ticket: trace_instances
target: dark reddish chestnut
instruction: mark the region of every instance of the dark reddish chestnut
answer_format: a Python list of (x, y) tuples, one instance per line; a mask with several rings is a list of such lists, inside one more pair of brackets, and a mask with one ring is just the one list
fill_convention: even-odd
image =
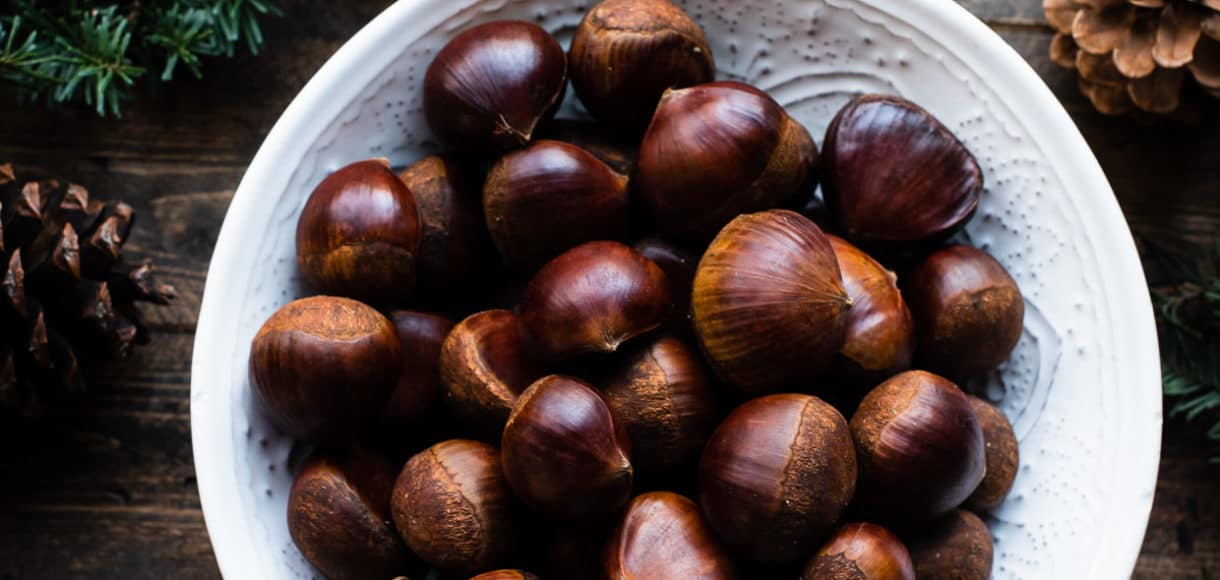
[(429, 126), (444, 145), (455, 150), (492, 153), (528, 144), (539, 124), (554, 116), (566, 88), (567, 72), (566, 55), (557, 40), (537, 25), (521, 21), (498, 21), (471, 27), (461, 33), (440, 50), (427, 70), (424, 80), (423, 109)]
[(1019, 465), (1018, 442), (1012, 427), (1005, 415), (997, 408), (988, 402), (977, 397), (971, 396), (970, 402), (982, 429), (985, 448), (985, 459), (986, 467), (984, 479), (966, 502), (966, 506), (973, 510), (984, 511), (995, 509), (1001, 504), (1012, 488)]
[(521, 570), (496, 570), (498, 571), (487, 572), (473, 577), (469, 580), (541, 580), (538, 576), (532, 573)]
[(784, 209), (738, 216), (714, 240), (698, 265), (692, 297), (692, 309), (696, 334), (715, 372), (727, 383), (748, 394), (789, 390), (809, 390), (843, 344), (850, 303), (831, 245), (817, 226), (799, 214)]
[(493, 447), (485, 443), (467, 440), (449, 440), (435, 445), (413, 456), (404, 466), (394, 486), (391, 505), (395, 525), (409, 548), (427, 563), (450, 575), (467, 575), (496, 567), (513, 556), (520, 530), (520, 516), (500, 468), (500, 453)]
[(804, 191), (814, 189), (817, 150), (806, 129), (786, 113), (769, 95), (753, 87), (735, 82), (716, 82), (665, 93), (641, 145), (636, 187), (642, 203), (662, 235), (699, 246), (712, 238), (721, 227), (739, 214), (775, 208)]
[(856, 501), (859, 509), (886, 521), (912, 522), (925, 521), (950, 511), (970, 496), (984, 476), (985, 466), (983, 434), (968, 397), (953, 383), (939, 376), (922, 371), (906, 371), (884, 382), (865, 397), (851, 419), (851, 429), (858, 456), (859, 476)]
[(693, 466), (718, 418), (718, 409), (711, 379), (697, 351), (673, 336), (660, 336), (634, 354), (623, 367), (606, 381), (603, 391), (604, 397), (618, 423), (622, 424), (633, 444), (632, 455), (633, 464), (640, 473), (654, 476), (670, 474), (679, 468)]
[(390, 317), (399, 339), (402, 367), (397, 384), (383, 413), (383, 422), (387, 432), (399, 431), (425, 419), (437, 406), (442, 390), (439, 362), (442, 344), (453, 326), (452, 322), (445, 318), (431, 314), (406, 310), (391, 312)]
[(603, 558), (604, 578), (615, 580), (678, 579), (687, 580), (725, 580), (738, 578), (733, 562), (718, 539), (704, 521), (696, 504), (686, 497), (670, 492), (650, 492), (638, 496), (630, 503), (605, 547)]
[(445, 386), (446, 403), (465, 424), (483, 437), (493, 439), (499, 436), (519, 394), (541, 375), (540, 366), (525, 343), (519, 317), (508, 310), (490, 310), (471, 315), (454, 327), (443, 343), (440, 358), (440, 373)]
[(884, 380), (910, 367), (915, 347), (915, 328), (911, 314), (896, 283), (896, 276), (864, 252), (837, 236), (827, 236), (833, 249), (843, 277), (844, 286), (853, 306), (847, 316), (847, 336), (832, 366), (831, 374), (837, 384), (850, 388), (857, 400), (869, 389)]
[(512, 489), (525, 503), (546, 514), (571, 519), (589, 518), (609, 514), (620, 508), (628, 500), (632, 487), (633, 469), (629, 459), (629, 444), (623, 429), (615, 423), (609, 409), (599, 394), (588, 385), (575, 379), (551, 374), (537, 381), (521, 394), (509, 418), (502, 437), (503, 470)]
[(594, 122), (568, 119), (555, 119), (540, 137), (572, 144), (592, 154), (616, 172), (629, 177), (635, 174), (638, 156), (638, 139), (632, 140), (625, 139), (610, 128)]
[(954, 510), (940, 519), (920, 528), (911, 530), (905, 537), (917, 578), (921, 580), (985, 580), (991, 577), (994, 548), (992, 537), (985, 523), (977, 516), (965, 510)]
[(520, 269), (531, 269), (582, 243), (595, 240), (621, 238), (626, 233), (629, 209), (626, 176), (617, 173), (592, 154), (576, 146), (558, 141), (541, 140), (523, 149), (508, 153), (492, 167), (484, 187), (483, 200), (486, 223), (496, 247), (507, 262)]
[(586, 107), (599, 121), (637, 135), (647, 127), (662, 95), (667, 89), (682, 88), (715, 80), (715, 65), (712, 53), (701, 28), (680, 8), (667, 0), (606, 0), (591, 8), (575, 31), (569, 54), (572, 82), (576, 93)]
[(324, 293), (346, 296), (377, 304), (397, 304), (405, 300), (414, 287), (421, 229), (415, 201), (409, 189), (390, 169), (387, 160), (369, 160), (351, 164), (336, 171), (322, 181), (310, 196), (299, 219), (296, 232), (296, 253), (298, 268), (307, 285)]
[(1019, 341), (1023, 328), (1024, 302), (1018, 286), (1001, 264), (984, 251), (967, 246), (946, 247), (930, 255), (910, 274), (904, 287), (915, 321), (918, 341), (916, 358), (919, 366), (960, 381), (989, 372), (1007, 359)]
[(699, 257), (659, 238), (649, 237), (634, 243), (633, 248), (642, 255), (657, 264), (665, 274), (673, 307), (670, 318), (665, 327), (672, 332), (685, 336), (693, 336), (693, 321), (689, 306)]
[(584, 354), (615, 352), (626, 341), (660, 326), (669, 314), (671, 306), (665, 275), (657, 265), (623, 244), (608, 240), (587, 243), (567, 251), (544, 266), (531, 280), (522, 297), (519, 309), (521, 319), (533, 342), (545, 358), (562, 359)]
[(824, 197), (831, 214), (848, 238), (862, 244), (898, 244), (940, 239), (952, 233), (974, 213), (982, 190), (983, 178), (977, 161), (949, 130), (929, 113), (914, 103), (898, 97), (872, 94), (856, 97), (838, 113), (829, 126), (823, 146), (821, 168)]
[(916, 576), (908, 550), (898, 537), (884, 527), (869, 523), (852, 523), (840, 526), (804, 569), (802, 580), (915, 580)]
[(811, 395), (781, 394), (756, 398), (738, 407), (716, 429), (703, 452), (699, 473), (699, 502), (710, 525), (730, 548), (764, 565), (791, 562), (807, 557), (830, 531), (853, 496), (856, 479), (856, 457), (847, 423), (835, 408)]
[(270, 421), (288, 435), (319, 445), (344, 445), (357, 439), (381, 414), (399, 376), (401, 365), (399, 341), (392, 323), (371, 307), (350, 299), (321, 296), (292, 301), (272, 315), (259, 330), (252, 343), (249, 363), (254, 397)]
[(399, 176), (413, 194), (421, 223), (421, 232), (417, 268), (417, 283), (421, 290), (435, 296), (464, 290), (483, 273), (489, 262), (490, 246), (485, 229), (480, 201), (480, 180), (475, 171), (454, 159), (437, 156), (429, 156), (406, 168)]
[(288, 499), (288, 528), (293, 541), (308, 561), (329, 578), (336, 579), (390, 578), (403, 573), (409, 564), (409, 555), (390, 521), (390, 498), (395, 476), (394, 467), (382, 458), (364, 451), (354, 451), (343, 453), (319, 452), (310, 458), (296, 474)]

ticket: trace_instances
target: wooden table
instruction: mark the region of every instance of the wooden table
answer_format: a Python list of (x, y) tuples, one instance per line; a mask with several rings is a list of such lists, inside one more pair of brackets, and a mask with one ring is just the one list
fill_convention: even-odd
[[(152, 257), (181, 294), (174, 306), (151, 313), (156, 342), (124, 362), (91, 372), (92, 392), (72, 406), (56, 411), (36, 433), (0, 442), (0, 578), (213, 578), (218, 576), (199, 504), (192, 461), (189, 422), (189, 384), (192, 341), (208, 262), (219, 227), (235, 187), (261, 141), (287, 103), (331, 53), (388, 3), (383, 1), (280, 0), (288, 15), (267, 24), (268, 45), (262, 57), (208, 62), (205, 80), (182, 79), (160, 96), (128, 104), (123, 120), (100, 119), (86, 110), (47, 112), (37, 107), (13, 108), (6, 97), (0, 117), (0, 160), (46, 169), (89, 186), (94, 195), (128, 200), (139, 211), (138, 227), (126, 250), (136, 257)], [(1132, 226), (1140, 233), (1178, 242), (1206, 240), (1216, 235), (1220, 221), (1220, 103), (1182, 122), (1147, 118), (1110, 118), (1097, 114), (1078, 93), (1073, 75), (1050, 64), (1045, 52), (1051, 36), (1037, 0), (961, 0), (1023, 54), (1064, 103), (1101, 160)], [(1220, 467), (1207, 465), (1199, 428), (1167, 426), (1155, 506), (1135, 576), (1152, 580), (1220, 576)]]

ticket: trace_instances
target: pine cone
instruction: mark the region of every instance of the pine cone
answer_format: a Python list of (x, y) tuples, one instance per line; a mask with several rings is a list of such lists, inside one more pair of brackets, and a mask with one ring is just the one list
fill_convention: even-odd
[(1051, 43), (1050, 58), (1055, 63), (1078, 71), (1080, 89), (1103, 114), (1120, 114), (1134, 107), (1154, 113), (1169, 113), (1177, 108), (1183, 82), (1190, 76), (1212, 97), (1220, 98), (1220, 0), (1043, 0), (1044, 13), (1057, 33)]
[(4, 275), (0, 279), (0, 414), (37, 415), (45, 405), (64, 395), (84, 389), (78, 361), (126, 357), (134, 344), (146, 344), (149, 336), (134, 305), (138, 301), (167, 305), (175, 295), (174, 287), (156, 282), (150, 264), (129, 265), (119, 255), (132, 226), (133, 210), (126, 203), (91, 201), (85, 188), (50, 178), (21, 183), (8, 163), (0, 165), (0, 257)]

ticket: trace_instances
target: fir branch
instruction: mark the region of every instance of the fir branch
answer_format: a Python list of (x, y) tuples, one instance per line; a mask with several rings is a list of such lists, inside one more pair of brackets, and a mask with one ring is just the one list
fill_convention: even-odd
[(1172, 403), (1169, 415), (1191, 421), (1203, 421), (1211, 425), (1205, 435), (1216, 447), (1212, 462), (1220, 463), (1220, 239), (1214, 247), (1201, 250), (1195, 255), (1183, 255), (1145, 241), (1146, 257), (1154, 262), (1159, 277), (1152, 284), (1152, 297), (1156, 309), (1161, 346), (1163, 385), (1164, 394)]
[(0, 13), (0, 81), (20, 88), (22, 98), (44, 98), (53, 103), (84, 102), (102, 114), (120, 115), (119, 102), (130, 97), (134, 84), (150, 70), (159, 72), (155, 79), (168, 82), (181, 65), (197, 78), (201, 76), (205, 57), (233, 57), (241, 46), (256, 55), (263, 42), (260, 18), (281, 13), (269, 0), (140, 0), (122, 2), (90, 0), (7, 0), (8, 13)]

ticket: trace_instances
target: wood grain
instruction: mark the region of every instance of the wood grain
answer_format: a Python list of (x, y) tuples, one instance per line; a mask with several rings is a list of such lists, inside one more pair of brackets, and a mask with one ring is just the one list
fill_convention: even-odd
[[(208, 262), (224, 212), (248, 161), (284, 107), (328, 56), (387, 4), (382, 1), (288, 0), (285, 17), (268, 23), (264, 55), (208, 63), (204, 80), (183, 79), (162, 93), (129, 103), (123, 120), (100, 119), (88, 111), (11, 107), (6, 95), (0, 95), (0, 159), (49, 170), (88, 185), (94, 195), (131, 202), (140, 214), (128, 253), (155, 259), (162, 275), (178, 287), (181, 297), (171, 309), (147, 309), (157, 340), (125, 362), (89, 370), (92, 391), (35, 427), (0, 441), (0, 579), (218, 578), (196, 492), (189, 433), (189, 380), (192, 339)], [(1064, 104), (1097, 155), (1133, 228), (1144, 235), (1179, 243), (1211, 239), (1220, 229), (1220, 106), (1198, 103), (1174, 118), (1108, 118), (1095, 112), (1077, 91), (1074, 73), (1051, 65), (1045, 51), (1051, 37), (1037, 0), (960, 0), (1022, 54)], [(1167, 428), (1155, 505), (1135, 578), (1176, 580), (1220, 575), (1220, 467), (1207, 464), (1199, 430), (1171, 423)]]

